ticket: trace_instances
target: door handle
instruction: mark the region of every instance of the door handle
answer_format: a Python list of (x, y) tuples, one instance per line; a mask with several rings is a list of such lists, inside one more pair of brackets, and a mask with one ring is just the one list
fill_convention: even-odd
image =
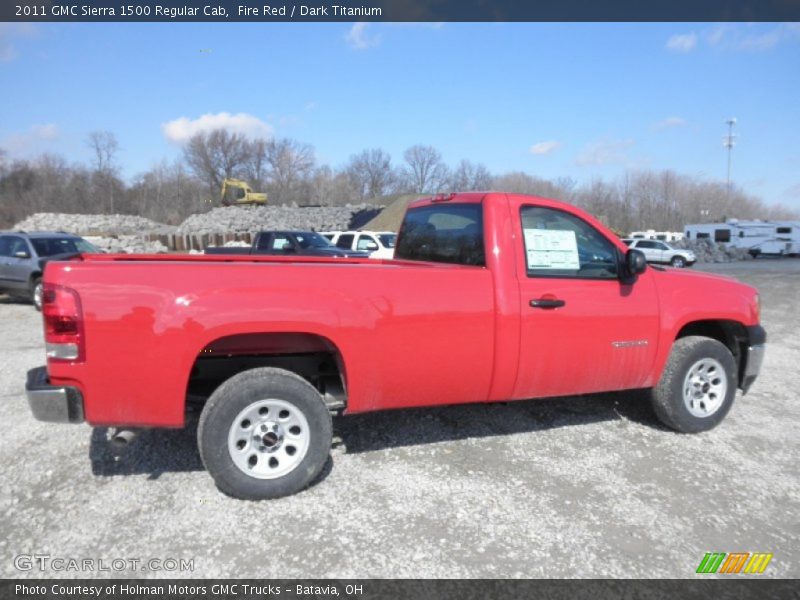
[(552, 298), (541, 298), (539, 299), (532, 299), (530, 302), (530, 306), (534, 308), (551, 309), (557, 308), (565, 306), (566, 302), (564, 300)]

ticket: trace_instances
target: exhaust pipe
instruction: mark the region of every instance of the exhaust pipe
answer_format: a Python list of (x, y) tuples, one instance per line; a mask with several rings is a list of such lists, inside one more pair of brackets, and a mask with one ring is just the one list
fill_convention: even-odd
[(109, 440), (112, 446), (117, 450), (125, 448), (135, 439), (139, 432), (138, 430), (130, 429), (112, 429), (110, 433)]

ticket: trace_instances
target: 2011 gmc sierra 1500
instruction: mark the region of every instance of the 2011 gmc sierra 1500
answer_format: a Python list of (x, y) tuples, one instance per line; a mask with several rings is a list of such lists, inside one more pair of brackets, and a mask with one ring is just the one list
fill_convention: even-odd
[(716, 426), (731, 408), (737, 388), (747, 391), (759, 372), (767, 337), (759, 324), (759, 299), (756, 290), (732, 279), (671, 268), (648, 267), (641, 252), (630, 250), (595, 218), (568, 204), (535, 197), (498, 193), (465, 193), (438, 196), (412, 203), (406, 212), (393, 261), (343, 258), (226, 256), (85, 256), (48, 265), (44, 275), (43, 312), (48, 366), (30, 370), (26, 388), (32, 412), (38, 419), (124, 428), (184, 426), (188, 402), (204, 402), (198, 429), (199, 453), (221, 491), (245, 499), (273, 498), (297, 492), (315, 479), (329, 457), (332, 412), (354, 413), (407, 407), (550, 397), (651, 387), (654, 411), (663, 423), (680, 432), (700, 432)]

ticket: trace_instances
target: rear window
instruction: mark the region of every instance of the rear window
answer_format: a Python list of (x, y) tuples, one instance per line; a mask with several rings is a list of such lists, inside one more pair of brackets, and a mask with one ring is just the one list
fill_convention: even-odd
[(436, 204), (408, 210), (397, 240), (395, 258), (413, 260), (439, 262), (478, 266), (485, 266), (485, 258), (481, 204), (472, 203), (468, 204)]

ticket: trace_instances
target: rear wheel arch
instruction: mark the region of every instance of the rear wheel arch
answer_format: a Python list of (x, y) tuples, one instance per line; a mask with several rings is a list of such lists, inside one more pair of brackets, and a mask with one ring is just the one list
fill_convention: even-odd
[(258, 368), (269, 367), (278, 368), (299, 376), (317, 389), (330, 405), (332, 410), (340, 410), (346, 407), (347, 373), (344, 357), (338, 346), (330, 339), (316, 333), (297, 331), (293, 332), (273, 332), (245, 333), (222, 336), (210, 341), (194, 354), (186, 384), (186, 410), (203, 403), (217, 389), (228, 380), (242, 372)]

